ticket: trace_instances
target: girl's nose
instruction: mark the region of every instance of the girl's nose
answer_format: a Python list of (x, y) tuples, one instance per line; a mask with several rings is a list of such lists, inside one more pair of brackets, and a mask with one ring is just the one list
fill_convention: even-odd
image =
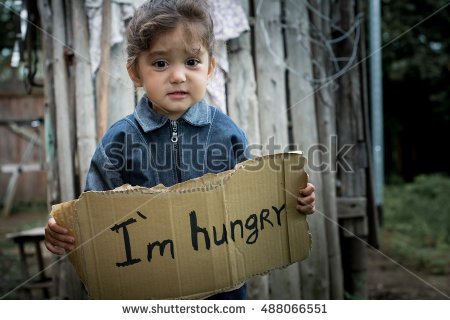
[(186, 81), (186, 77), (185, 73), (184, 66), (173, 66), (172, 71), (170, 75), (170, 82), (173, 83), (181, 83)]

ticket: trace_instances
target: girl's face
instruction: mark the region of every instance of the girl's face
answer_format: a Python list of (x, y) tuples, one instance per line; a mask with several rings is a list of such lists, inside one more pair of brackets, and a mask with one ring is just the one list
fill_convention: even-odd
[(183, 26), (179, 25), (176, 29), (162, 34), (155, 39), (150, 49), (141, 53), (138, 58), (137, 71), (129, 70), (130, 76), (137, 86), (142, 86), (153, 105), (154, 110), (159, 113), (164, 115), (173, 120), (177, 119), (191, 106), (199, 101), (205, 96), (207, 81), (214, 71), (215, 65), (215, 58), (210, 58), (207, 50), (201, 45), (200, 41), (190, 41), (186, 38)]

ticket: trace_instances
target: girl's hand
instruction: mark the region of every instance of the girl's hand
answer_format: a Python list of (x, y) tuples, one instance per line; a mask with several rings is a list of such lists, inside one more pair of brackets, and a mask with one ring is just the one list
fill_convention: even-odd
[(68, 235), (68, 230), (57, 224), (54, 218), (50, 218), (46, 227), (45, 228), (45, 240), (44, 242), (47, 249), (51, 252), (58, 255), (63, 255), (67, 252), (69, 252), (74, 249), (74, 245), (75, 239), (73, 236)]
[(313, 184), (309, 183), (308, 183), (306, 187), (302, 189), (299, 190), (299, 195), (297, 199), (297, 207), (296, 207), (299, 213), (306, 214), (310, 214), (314, 213), (315, 209), (315, 188)]

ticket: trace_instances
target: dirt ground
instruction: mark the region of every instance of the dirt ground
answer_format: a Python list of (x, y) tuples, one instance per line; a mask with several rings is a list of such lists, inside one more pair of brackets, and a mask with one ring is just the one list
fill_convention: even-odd
[(396, 257), (387, 257), (371, 249), (369, 252), (368, 275), (367, 273), (369, 299), (389, 299), (404, 300), (408, 299), (417, 300), (434, 300), (449, 299), (450, 295), (450, 275), (434, 275), (424, 270), (418, 270), (409, 266), (401, 266), (396, 261)]
[[(369, 299), (412, 299), (416, 300), (439, 299), (449, 299), (450, 293), (450, 275), (440, 276), (431, 274), (424, 270), (419, 270), (406, 266), (402, 267), (396, 263), (396, 257), (386, 257), (374, 250), (370, 249), (369, 254), (367, 281)], [(14, 245), (7, 241), (11, 241), (5, 238), (6, 233), (32, 228), (44, 225), (47, 219), (47, 212), (40, 212), (33, 211), (29, 212), (14, 213), (8, 218), (0, 217), (0, 250), (8, 254), (18, 254), (17, 250)], [(45, 249), (43, 250), (46, 260), (50, 260), (50, 255)], [(1, 296), (5, 292), (0, 292)]]

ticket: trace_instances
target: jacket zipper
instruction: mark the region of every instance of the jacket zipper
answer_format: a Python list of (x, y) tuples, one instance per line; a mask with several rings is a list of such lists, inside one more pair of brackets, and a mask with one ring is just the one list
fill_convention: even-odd
[(178, 133), (178, 124), (176, 120), (170, 120), (172, 132), (171, 141), (172, 143), (176, 161), (176, 167), (177, 183), (181, 182), (180, 160), (180, 154), (178, 140), (179, 140)]

